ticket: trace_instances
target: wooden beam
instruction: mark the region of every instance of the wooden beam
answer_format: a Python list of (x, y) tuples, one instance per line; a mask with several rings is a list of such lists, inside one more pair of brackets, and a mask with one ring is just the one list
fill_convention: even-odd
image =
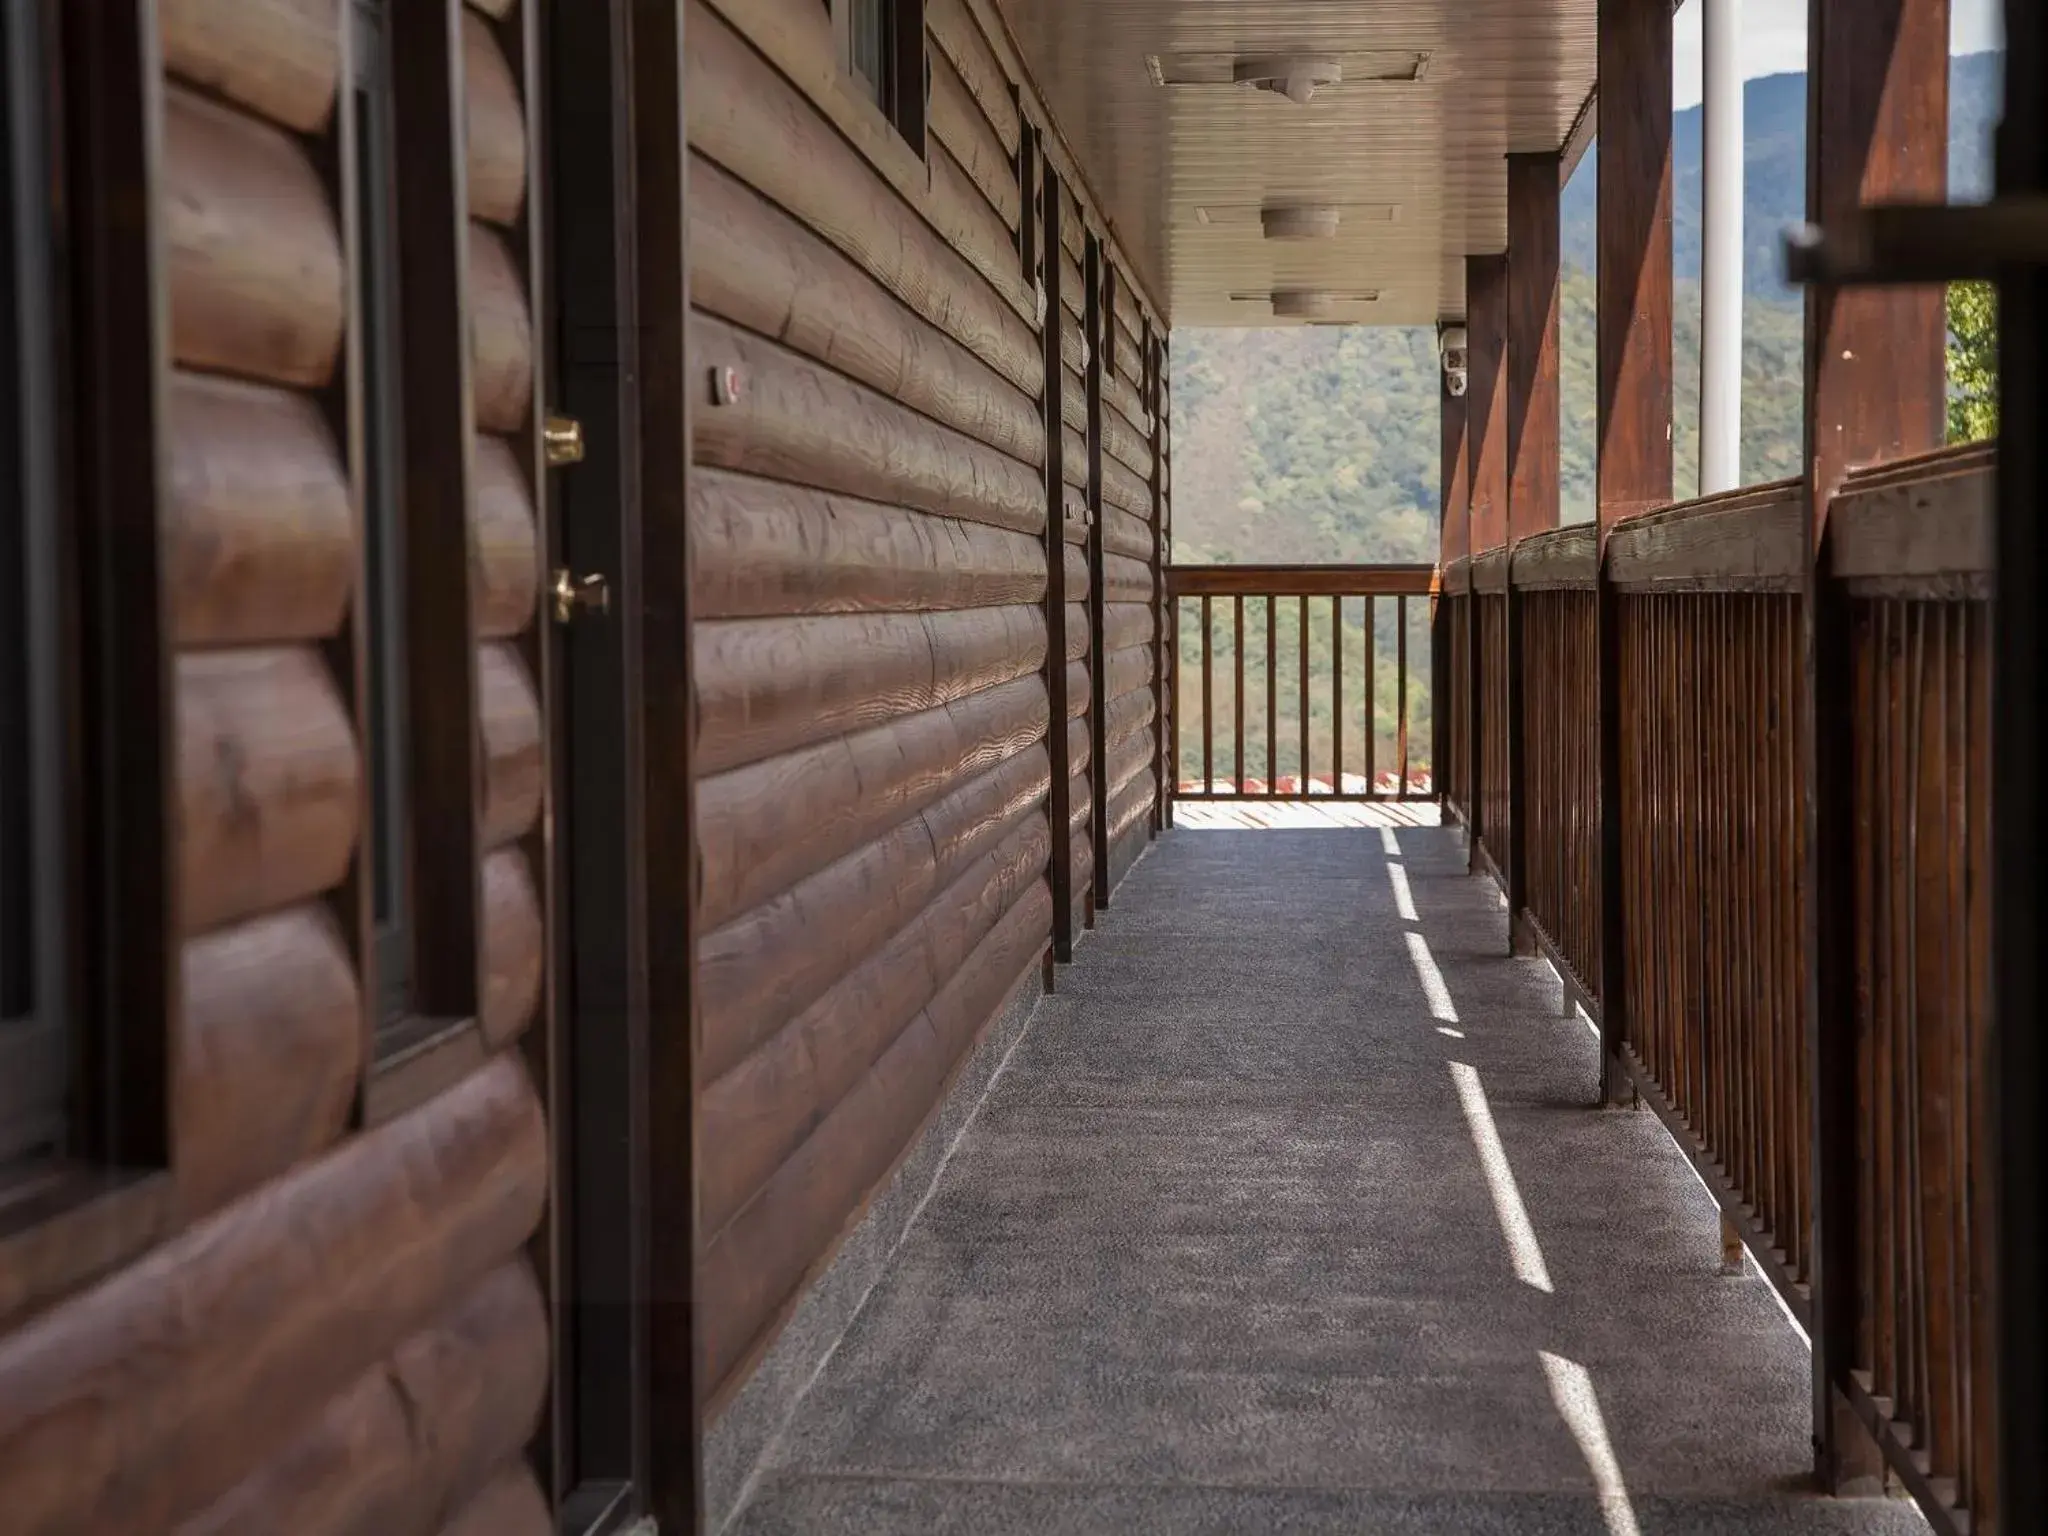
[(1666, 0), (1598, 0), (1598, 75), (1601, 85), (1599, 172), (1597, 198), (1597, 507), (1601, 526), (1670, 501), (1672, 493), (1672, 89), (1671, 85), (1672, 15)]
[[(1529, 534), (1556, 528), (1559, 514), (1560, 447), (1559, 330), (1560, 294), (1560, 199), (1564, 176), (1560, 154), (1540, 153), (1508, 156), (1507, 352), (1504, 407), (1508, 490), (1505, 541), (1510, 548)], [(1506, 679), (1509, 824), (1504, 852), (1511, 946), (1525, 933), (1520, 917), (1528, 902), (1527, 820), (1522, 756), (1525, 705), (1520, 657), (1523, 620), (1521, 597), (1510, 580), (1506, 584)]]
[[(1040, 153), (1038, 129), (1026, 128), (1032, 164), (1042, 176), (1039, 222), (1043, 249), (1033, 257), (1044, 298), (1041, 336), (1043, 371), (1044, 490), (1047, 512), (1044, 542), (1046, 581), (1044, 600), (1048, 640), (1045, 673), (1048, 702), (1048, 749), (1053, 755), (1047, 811), (1050, 825), (1056, 829), (1068, 825), (1071, 765), (1056, 725), (1067, 716), (1065, 648), (1050, 643), (1066, 623), (1068, 600), (1064, 536), (1065, 465), (1060, 393), (1065, 374), (1062, 358), (1062, 211), (1059, 178)], [(1054, 837), (1048, 865), (1053, 953), (1058, 962), (1071, 962), (1075, 935), (1074, 866), (1070, 838)], [(1095, 569), (1090, 561), (1091, 590)]]
[[(1814, 287), (1807, 289), (1805, 353), (1807, 556), (1801, 750), (1806, 843), (1804, 1007), (1813, 1129), (1812, 1383), (1816, 1469), (1823, 1486), (1834, 1492), (1877, 1492), (1885, 1475), (1880, 1451), (1855, 1414), (1844, 1389), (1857, 1357), (1862, 1298), (1858, 1293), (1858, 1158), (1855, 1015), (1857, 920), (1852, 861), (1857, 833), (1851, 796), (1853, 677), (1845, 605), (1814, 573), (1830, 500), (1850, 468), (1934, 449), (1945, 434), (1944, 290)], [(1831, 223), (1865, 203), (1944, 199), (1946, 184), (1949, 0), (1808, 0), (1808, 221)]]
[[(1086, 235), (1083, 264), (1085, 288), (1084, 322), (1088, 344), (1086, 377), (1088, 428), (1085, 450), (1089, 512), (1088, 556), (1091, 576), (1088, 609), (1092, 638), (1089, 660), (1094, 702), (1090, 717), (1094, 783), (1092, 831), (1095, 873), (1094, 908), (1108, 908), (1114, 876), (1110, 855), (1108, 762), (1103, 724), (1109, 697), (1105, 669), (1103, 568), (1105, 467), (1102, 451), (1103, 382), (1108, 372), (1109, 357), (1104, 335), (1113, 329), (1104, 305), (1104, 249), (1092, 231)], [(1120, 551), (1140, 559), (1150, 545), (1148, 529), (1142, 541), (1135, 538)]]
[(1561, 164), (1555, 153), (1509, 155), (1508, 160), (1508, 251), (1506, 437), (1509, 542), (1558, 526), (1560, 506), (1560, 395), (1559, 372)]
[[(1864, 203), (1946, 200), (1949, 0), (1811, 0), (1809, 12), (1807, 208), (1810, 223), (1831, 224)], [(1808, 288), (1806, 350), (1807, 456), (1812, 468), (1816, 539), (1826, 516), (1826, 502), (1849, 469), (1930, 450), (1941, 445), (1945, 431), (1945, 304), (1941, 286)]]
[(1470, 450), (1470, 554), (1504, 545), (1508, 535), (1508, 480), (1506, 386), (1509, 304), (1508, 255), (1467, 256), (1467, 313), (1469, 384), (1466, 400)]
[[(2048, 1525), (2048, 1402), (2048, 1317), (2038, 1305), (1996, 1306), (1997, 1297), (2034, 1298), (2048, 1292), (2048, 1092), (2048, 1054), (2039, 1024), (2044, 987), (2040, 933), (2043, 833), (2038, 786), (2044, 769), (2041, 724), (2048, 707), (2048, 668), (2043, 667), (2042, 605), (2036, 601), (1992, 604), (1992, 792), (1997, 834), (1992, 840), (1992, 1105), (1998, 1262), (1993, 1294), (1999, 1374), (1996, 1390), (1996, 1479), (2007, 1530)], [(2000, 438), (1994, 564), (2008, 591), (2039, 592), (2043, 577), (2041, 501), (2048, 434), (2048, 268), (2009, 270), (2000, 282)], [(2039, 81), (2048, 67), (2048, 17), (2039, 6), (2014, 4), (2006, 12), (2007, 84), (1996, 158), (2000, 199), (2048, 193), (2048, 93), (2012, 84)]]
[(1441, 455), (1440, 497), (1440, 566), (1470, 553), (1468, 465), (1466, 447), (1468, 410), (1466, 396), (1454, 396), (1440, 383)]
[(633, 290), (638, 387), (630, 450), (637, 458), (641, 571), (659, 574), (659, 587), (623, 608), (637, 619), (642, 686), (638, 762), (645, 839), (644, 898), (647, 933), (663, 935), (647, 952), (648, 1208), (664, 1214), (651, 1224), (648, 1263), (650, 1504), (662, 1528), (690, 1532), (705, 1528), (700, 1407), (709, 1384), (703, 1380), (697, 1210), (699, 1037), (696, 962), (702, 883), (697, 846), (689, 485), (698, 372), (688, 364), (689, 182), (684, 132), (685, 19), (703, 13), (663, 0), (628, 0), (631, 41)]

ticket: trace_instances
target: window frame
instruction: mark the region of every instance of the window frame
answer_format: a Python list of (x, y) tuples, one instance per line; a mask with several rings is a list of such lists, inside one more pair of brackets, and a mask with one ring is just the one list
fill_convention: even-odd
[[(845, 89), (877, 114), (921, 161), (926, 160), (930, 77), (925, 0), (828, 0), (838, 69)], [(857, 7), (869, 3), (879, 8), (883, 79), (873, 79), (855, 63), (855, 24)]]
[(380, 1066), (461, 1021), (420, 1018), (414, 1003), (410, 690), (406, 685), (407, 634), (406, 527), (403, 486), (404, 434), (398, 324), (400, 271), (396, 235), (395, 162), (387, 13), (383, 0), (350, 0), (355, 149), (356, 266), (350, 300), (357, 313), (362, 434), (362, 509), (363, 731), (369, 793), (366, 829), (370, 933), (376, 994), (372, 1001), (372, 1066)]
[[(62, 1146), (0, 1168), (0, 1326), (53, 1301), (158, 1243), (179, 1221), (170, 1129), (170, 1046), (179, 1022), (174, 676), (162, 566), (160, 506), (165, 463), (161, 229), (133, 210), (154, 205), (162, 89), (154, 64), (155, 14), (138, 0), (75, 8), (44, 0), (0, 0), (0, 112), (8, 113), (8, 179), (44, 189), (27, 207), (35, 346), (17, 350), (1, 368), (34, 368), (33, 418), (6, 402), (39, 454), (43, 490), (25, 503), (50, 536), (37, 544), (43, 570), (31, 591), (51, 664), (30, 670), (53, 727), (42, 772), (57, 774), (50, 811), (38, 832), (53, 852), (39, 867), (50, 897), (36, 918), (52, 936), (37, 999), (62, 1019), (68, 1073)], [(10, 191), (1, 236), (15, 242), (18, 201)], [(17, 272), (11, 267), (6, 302), (15, 303)]]
[(76, 675), (61, 637), (60, 601), (67, 584), (58, 523), (58, 359), (53, 321), (59, 290), (52, 202), (57, 194), (50, 105), (39, 77), (46, 51), (36, 7), (0, 0), (0, 300), (0, 493), (19, 513), (0, 546), (0, 566), (16, 584), (4, 605), (0, 689), (0, 851), (0, 941), (14, 952), (0, 951), (0, 1179), (26, 1161), (59, 1162), (75, 1151), (78, 1022), (68, 940), (73, 924), (71, 773), (66, 772), (64, 701), (74, 694)]

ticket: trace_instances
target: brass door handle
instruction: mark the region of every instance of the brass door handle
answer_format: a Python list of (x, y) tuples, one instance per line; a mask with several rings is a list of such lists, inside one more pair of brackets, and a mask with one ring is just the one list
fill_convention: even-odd
[(584, 443), (582, 429), (578, 420), (549, 412), (543, 425), (543, 443), (546, 462), (549, 467), (562, 467), (580, 462), (584, 456)]
[(581, 614), (608, 614), (610, 597), (608, 578), (599, 572), (578, 577), (565, 567), (556, 570), (550, 589), (555, 620), (559, 624), (568, 624)]

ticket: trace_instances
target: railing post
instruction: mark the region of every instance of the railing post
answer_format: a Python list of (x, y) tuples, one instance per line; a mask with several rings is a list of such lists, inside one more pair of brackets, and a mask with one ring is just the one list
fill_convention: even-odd
[(1511, 952), (1534, 953), (1537, 947), (1523, 920), (1528, 906), (1528, 811), (1526, 801), (1523, 641), (1523, 606), (1514, 581), (1513, 546), (1525, 537), (1557, 527), (1560, 508), (1560, 408), (1559, 367), (1561, 158), (1556, 152), (1508, 156), (1508, 311), (1506, 417), (1508, 475), (1507, 674), (1508, 843), (1505, 852)]
[(1600, 99), (1596, 298), (1597, 336), (1596, 497), (1602, 549), (1598, 579), (1598, 631), (1600, 719), (1602, 1103), (1617, 1103), (1629, 1080), (1621, 1057), (1627, 1041), (1626, 918), (1622, 848), (1631, 830), (1621, 823), (1620, 603), (1608, 576), (1605, 546), (1615, 522), (1669, 502), (1672, 494), (1672, 82), (1672, 7), (1668, 0), (1599, 0), (1597, 54)]
[[(1803, 810), (1809, 830), (1804, 865), (1805, 1028), (1812, 1101), (1812, 1227), (1813, 1385), (1816, 1467), (1823, 1484), (1836, 1492), (1871, 1490), (1882, 1483), (1882, 1459), (1845, 1396), (1859, 1336), (1858, 1211), (1853, 855), (1856, 832), (1840, 762), (1849, 708), (1841, 626), (1820, 586), (1827, 506), (1847, 469), (1939, 447), (1945, 427), (1945, 312), (1940, 287), (1808, 290), (1805, 355), (1805, 456), (1812, 527), (1803, 613), (1805, 694), (1799, 710)], [(1948, 0), (1809, 0), (1807, 207), (1810, 222), (1829, 225), (1867, 201), (1941, 200), (1946, 192)]]

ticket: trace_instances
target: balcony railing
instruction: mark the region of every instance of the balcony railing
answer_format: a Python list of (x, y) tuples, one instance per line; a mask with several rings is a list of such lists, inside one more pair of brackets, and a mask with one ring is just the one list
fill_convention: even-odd
[(1818, 558), (1802, 483), (1780, 482), (1668, 508), (1615, 525), (1602, 551), (1592, 528), (1562, 529), (1445, 569), (1443, 610), (1445, 805), (1469, 829), (1476, 867), (1496, 869), (1510, 897), (1516, 947), (1544, 952), (1604, 1034), (1612, 1094), (1636, 1095), (1662, 1117), (1794, 1314), (1818, 1328), (1818, 1370), (1863, 1419), (1896, 1475), (1947, 1536), (1989, 1525), (1995, 1508), (1989, 1010), (1991, 453), (1967, 448), (1854, 474), (1832, 501)]
[(1171, 566), (1167, 583), (1176, 632), (1174, 776), (1179, 800), (1314, 798), (1351, 801), (1427, 799), (1433, 795), (1430, 746), (1413, 724), (1430, 713), (1430, 605), (1435, 571), (1427, 565), (1238, 566)]

